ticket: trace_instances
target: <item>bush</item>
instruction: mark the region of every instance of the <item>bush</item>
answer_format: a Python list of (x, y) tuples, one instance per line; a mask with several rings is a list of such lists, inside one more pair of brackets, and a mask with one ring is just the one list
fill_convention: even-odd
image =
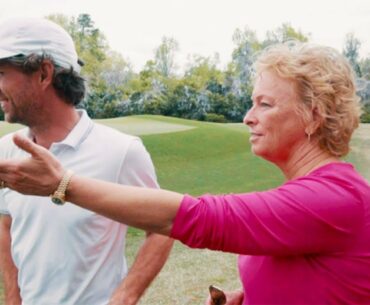
[(227, 121), (224, 115), (217, 114), (213, 113), (207, 113), (204, 118), (205, 121), (221, 123), (226, 123)]
[(361, 117), (361, 123), (370, 123), (370, 113), (364, 113)]
[(361, 116), (361, 122), (364, 123), (370, 123), (370, 103), (368, 103), (364, 105), (362, 109), (363, 111), (363, 112)]

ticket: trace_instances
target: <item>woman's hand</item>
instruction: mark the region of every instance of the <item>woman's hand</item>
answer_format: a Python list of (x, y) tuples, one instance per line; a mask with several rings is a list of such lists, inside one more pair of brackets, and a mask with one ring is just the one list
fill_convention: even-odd
[[(244, 294), (243, 290), (237, 290), (233, 291), (226, 291), (224, 292), (226, 296), (226, 301), (225, 305), (242, 305), (244, 296)], [(214, 305), (211, 300), (211, 297), (209, 296), (205, 304), (206, 305)]]
[(15, 134), (13, 140), (17, 146), (31, 155), (30, 157), (23, 159), (16, 159), (0, 160), (0, 185), (4, 187), (8, 187), (19, 192), (24, 194), (46, 196), (52, 194), (57, 188), (64, 174), (64, 170), (59, 161), (46, 149), (34, 143), (29, 139), (19, 135)]

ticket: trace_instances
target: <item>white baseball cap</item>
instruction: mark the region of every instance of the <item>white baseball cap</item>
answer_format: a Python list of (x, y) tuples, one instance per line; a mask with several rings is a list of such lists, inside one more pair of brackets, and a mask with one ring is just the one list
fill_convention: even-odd
[(55, 64), (68, 69), (73, 68), (73, 70), (79, 73), (83, 64), (79, 59), (71, 36), (60, 26), (53, 22), (46, 19), (17, 17), (10, 19), (0, 24), (0, 60), (18, 55), (23, 55), (27, 56), (33, 54), (41, 55), (44, 54), (51, 56)]

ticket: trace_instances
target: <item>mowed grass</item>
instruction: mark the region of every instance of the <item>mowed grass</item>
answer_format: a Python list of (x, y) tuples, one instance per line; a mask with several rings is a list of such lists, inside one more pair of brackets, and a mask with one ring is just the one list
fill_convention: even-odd
[[(128, 133), (140, 135), (154, 162), (161, 187), (175, 191), (197, 195), (204, 193), (232, 193), (266, 189), (280, 184), (284, 179), (277, 169), (269, 163), (257, 158), (250, 153), (247, 128), (241, 124), (224, 124), (208, 123), (156, 116), (137, 116), (108, 120), (100, 120), (99, 122)], [(236, 265), (236, 256), (220, 252), (214, 252), (206, 250), (191, 250), (176, 242), (170, 257), (162, 271), (147, 291), (140, 305), (203, 304), (207, 294), (207, 289), (210, 284), (215, 284), (226, 289), (234, 289), (240, 287)], [(135, 229), (129, 229), (126, 253), (131, 264), (136, 252), (144, 238), (143, 232)], [(0, 127), (0, 134), (7, 133), (16, 126), (3, 123)], [(361, 169), (361, 159), (353, 157), (354, 162), (360, 162), (357, 166)], [(0, 304), (2, 304), (2, 295), (0, 291)]]
[[(193, 195), (198, 195), (204, 193), (216, 193), (245, 192), (258, 189), (265, 189), (277, 185), (282, 181), (282, 177), (276, 168), (271, 165), (256, 158), (250, 152), (247, 129), (239, 124), (224, 124), (206, 123), (160, 117), (146, 117), (152, 120), (185, 125), (190, 125), (196, 128), (187, 131), (156, 135), (144, 135), (142, 138), (153, 159), (161, 187)], [(237, 271), (236, 256), (220, 252), (214, 252), (206, 250), (191, 250), (177, 242), (176, 242), (172, 253), (163, 270), (153, 283), (140, 303), (144, 305), (163, 304), (203, 304), (207, 295), (207, 289), (210, 284), (215, 284), (226, 289), (235, 289), (240, 287)], [(130, 230), (130, 234), (135, 234), (135, 230)]]
[(353, 136), (351, 146), (351, 152), (346, 159), (348, 161), (354, 164), (359, 172), (370, 182), (370, 124), (361, 124), (360, 128), (356, 130)]

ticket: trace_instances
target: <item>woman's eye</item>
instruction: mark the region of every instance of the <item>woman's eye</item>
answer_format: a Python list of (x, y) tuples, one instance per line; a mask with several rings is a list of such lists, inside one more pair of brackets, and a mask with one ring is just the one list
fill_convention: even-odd
[(261, 102), (260, 105), (263, 107), (271, 107), (271, 105), (270, 104), (265, 102)]

